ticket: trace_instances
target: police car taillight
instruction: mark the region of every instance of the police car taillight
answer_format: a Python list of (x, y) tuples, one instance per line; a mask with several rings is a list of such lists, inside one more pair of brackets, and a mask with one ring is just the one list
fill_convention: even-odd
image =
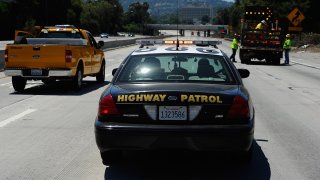
[(66, 50), (65, 53), (65, 62), (68, 63), (72, 62), (72, 51), (70, 50)]
[(113, 100), (112, 95), (108, 95), (104, 97), (100, 100), (99, 107), (99, 112), (98, 112), (100, 116), (113, 115), (118, 115), (120, 114)]
[(233, 102), (233, 103), (230, 108), (227, 115), (227, 119), (248, 119), (250, 116), (250, 111), (248, 101), (246, 101), (243, 97), (239, 96), (235, 96)]
[(6, 49), (4, 55), (5, 62), (8, 62), (8, 49)]

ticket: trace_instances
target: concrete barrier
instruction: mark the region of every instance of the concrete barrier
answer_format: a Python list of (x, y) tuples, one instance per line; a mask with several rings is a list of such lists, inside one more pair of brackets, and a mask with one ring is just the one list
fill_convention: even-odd
[(101, 48), (104, 50), (106, 50), (119, 47), (123, 46), (132, 45), (130, 44), (135, 44), (136, 40), (137, 39), (126, 39), (126, 40), (110, 41), (104, 42), (104, 46)]

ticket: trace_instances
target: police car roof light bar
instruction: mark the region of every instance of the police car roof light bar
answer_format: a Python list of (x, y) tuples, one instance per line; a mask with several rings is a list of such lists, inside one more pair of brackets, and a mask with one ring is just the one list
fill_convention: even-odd
[(143, 39), (139, 40), (136, 40), (136, 44), (140, 44), (141, 46), (141, 47), (149, 45), (147, 46), (149, 46), (157, 44), (177, 45), (178, 44), (188, 45), (205, 46), (212, 46), (216, 47), (217, 45), (222, 44), (222, 41), (210, 41), (204, 40), (206, 41), (196, 40), (178, 40), (180, 41), (174, 40), (168, 40), (150, 39)]

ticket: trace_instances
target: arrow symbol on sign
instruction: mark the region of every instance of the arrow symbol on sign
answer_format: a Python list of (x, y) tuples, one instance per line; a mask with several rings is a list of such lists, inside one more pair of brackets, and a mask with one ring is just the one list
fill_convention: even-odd
[(296, 20), (299, 21), (298, 17), (299, 17), (301, 13), (298, 11), (297, 11), (294, 18), (293, 17), (292, 22), (295, 22)]

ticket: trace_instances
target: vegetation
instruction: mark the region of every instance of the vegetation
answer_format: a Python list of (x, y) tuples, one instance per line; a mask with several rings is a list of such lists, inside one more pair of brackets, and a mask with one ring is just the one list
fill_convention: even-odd
[(2, 1), (0, 0), (0, 21), (1, 25), (0, 32), (0, 40), (6, 40), (13, 39), (14, 34), (14, 30), (20, 29), (29, 30), (36, 26), (47, 26), (59, 24), (72, 24), (78, 26), (76, 27), (87, 29), (96, 35), (103, 32), (106, 32), (110, 34), (115, 34), (119, 31), (126, 30), (137, 33), (144, 33), (148, 32), (144, 25), (148, 23), (152, 22), (148, 11), (149, 7), (148, 3), (133, 3), (129, 8), (128, 12), (124, 13), (123, 9), (118, 0), (57, 0), (53, 1), (47, 0), (28, 0)]
[(124, 29), (129, 32), (137, 32), (141, 33), (145, 32), (146, 28), (146, 26), (145, 25), (152, 22), (149, 12), (148, 13), (149, 8), (149, 4), (145, 2), (143, 3), (136, 2), (129, 5), (128, 11), (125, 14), (125, 24)]

